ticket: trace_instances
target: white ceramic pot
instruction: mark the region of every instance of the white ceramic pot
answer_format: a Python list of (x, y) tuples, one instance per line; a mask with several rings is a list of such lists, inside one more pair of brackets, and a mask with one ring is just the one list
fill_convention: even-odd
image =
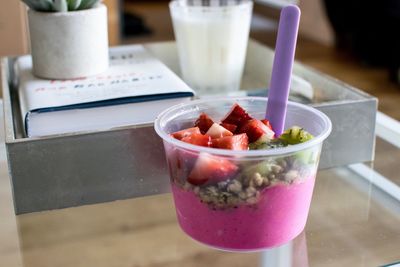
[(31, 44), (31, 49), (33, 64), (33, 74), (38, 77), (50, 79), (71, 79), (98, 74), (104, 71), (108, 68), (108, 41), (107, 18), (107, 8), (104, 4), (99, 4), (90, 9), (70, 12), (39, 12), (32, 10), (28, 10), (29, 27)]

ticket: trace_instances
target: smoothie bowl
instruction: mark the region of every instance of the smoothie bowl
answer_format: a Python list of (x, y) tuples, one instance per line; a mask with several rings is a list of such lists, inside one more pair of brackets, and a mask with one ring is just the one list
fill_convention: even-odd
[(331, 122), (323, 113), (310, 107), (295, 103), (289, 102), (285, 126), (286, 131), (280, 136), (275, 136), (272, 126), (264, 119), (267, 102), (266, 98), (248, 97), (244, 98), (227, 98), (211, 100), (200, 100), (172, 107), (160, 114), (155, 122), (155, 130), (163, 140), (171, 178), (171, 185), (178, 221), (184, 232), (197, 241), (219, 249), (235, 251), (256, 251), (281, 245), (293, 239), (303, 231), (307, 220), (322, 144), (331, 131)]

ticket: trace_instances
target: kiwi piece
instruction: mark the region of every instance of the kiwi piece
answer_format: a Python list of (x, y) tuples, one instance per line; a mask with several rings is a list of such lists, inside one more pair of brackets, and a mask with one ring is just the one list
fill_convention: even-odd
[(272, 139), (274, 140), (266, 141), (257, 141), (249, 144), (249, 149), (252, 150), (273, 149), (276, 148), (285, 147), (289, 144), (285, 141), (280, 139)]
[(282, 135), (278, 138), (281, 140), (287, 142), (287, 144), (293, 145), (305, 142), (310, 140), (314, 138), (315, 137), (302, 128), (298, 126), (293, 126), (282, 133)]

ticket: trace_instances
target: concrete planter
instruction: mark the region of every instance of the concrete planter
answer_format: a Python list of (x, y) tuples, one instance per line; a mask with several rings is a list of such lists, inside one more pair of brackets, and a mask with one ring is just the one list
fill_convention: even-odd
[(38, 77), (50, 79), (71, 79), (98, 74), (104, 71), (108, 68), (108, 42), (107, 19), (107, 9), (105, 5), (100, 4), (90, 9), (71, 12), (39, 12), (32, 10), (28, 10), (29, 27), (31, 44), (31, 49), (33, 64), (33, 74)]

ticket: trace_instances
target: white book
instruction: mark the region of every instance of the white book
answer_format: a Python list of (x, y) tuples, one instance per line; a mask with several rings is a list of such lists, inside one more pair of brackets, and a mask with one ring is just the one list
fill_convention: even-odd
[(194, 93), (181, 79), (160, 61), (152, 55), (142, 45), (129, 45), (110, 48), (110, 67), (106, 72), (98, 75), (71, 80), (46, 80), (37, 78), (32, 75), (32, 61), (29, 55), (20, 57), (16, 60), (15, 67), (18, 79), (18, 92), (22, 117), (27, 137), (34, 137), (88, 131), (108, 130), (112, 128), (152, 122), (161, 111), (175, 104), (190, 100)]

